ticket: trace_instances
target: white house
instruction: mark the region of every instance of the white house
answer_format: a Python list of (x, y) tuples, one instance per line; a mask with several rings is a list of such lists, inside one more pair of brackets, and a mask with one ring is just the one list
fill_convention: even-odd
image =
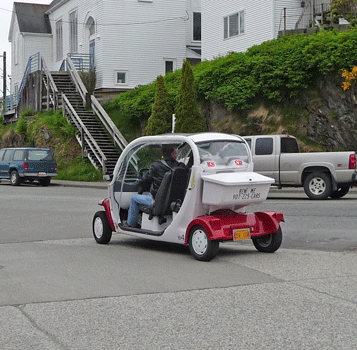
[(11, 56), (11, 93), (16, 94), (22, 80), (30, 56), (40, 52), (46, 61), (51, 62), (52, 60), (52, 32), (50, 22), (48, 18), (45, 14), (48, 8), (48, 5), (44, 5), (23, 3), (14, 3), (11, 23), (9, 33), (9, 40), (11, 44), (12, 51)]
[[(9, 36), (12, 46), (12, 93), (20, 83), (29, 55), (39, 52), (45, 59), (50, 70), (59, 70), (67, 54), (92, 54), (91, 63), (95, 66), (97, 75), (97, 90), (127, 90), (154, 81), (158, 75), (164, 75), (169, 71), (181, 68), (184, 60), (187, 59), (194, 63), (199, 62), (201, 55), (201, 0), (55, 0), (49, 5), (41, 5), (14, 3), (14, 13), (12, 18)], [(20, 24), (26, 19), (28, 26), (24, 29)], [(21, 16), (29, 13), (33, 11), (31, 16)]]
[(260, 44), (265, 41), (277, 38), (279, 32), (299, 28), (303, 29), (309, 26), (316, 18), (313, 14), (317, 14), (328, 10), (331, 0), (258, 0), (202, 0), (202, 60), (210, 60), (219, 56), (224, 56), (230, 52), (244, 52), (252, 46)]

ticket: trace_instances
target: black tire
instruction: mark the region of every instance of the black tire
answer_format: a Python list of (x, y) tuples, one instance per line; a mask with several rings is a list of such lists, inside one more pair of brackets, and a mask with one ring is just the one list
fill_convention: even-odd
[(12, 170), (10, 174), (10, 179), (11, 185), (15, 186), (19, 186), (21, 183), (21, 179), (17, 171), (16, 170)]
[(268, 253), (272, 253), (279, 249), (281, 245), (282, 241), (282, 231), (280, 225), (278, 229), (275, 233), (258, 237), (259, 238), (252, 238), (253, 243), (255, 247), (258, 251)]
[(110, 225), (105, 211), (98, 211), (94, 216), (92, 226), (93, 234), (95, 239), (97, 243), (102, 244), (106, 244), (110, 242), (112, 235), (112, 230)]
[(334, 199), (338, 199), (343, 197), (349, 192), (350, 188), (350, 186), (342, 186), (337, 189), (338, 190), (332, 191), (332, 192), (330, 197)]
[(39, 182), (42, 187), (43, 186), (48, 186), (50, 184), (51, 180), (51, 178), (49, 177), (45, 177), (47, 178), (39, 179)]
[(219, 250), (219, 241), (213, 241), (209, 240), (206, 230), (201, 226), (198, 225), (193, 227), (190, 232), (189, 239), (189, 247), (191, 255), (196, 259), (202, 261), (209, 261), (213, 259), (217, 254)]
[(304, 184), (304, 188), (305, 192), (310, 199), (318, 200), (322, 200), (326, 199), (331, 195), (332, 189), (332, 185), (330, 176), (326, 173), (320, 172), (315, 172), (309, 174), (305, 179)]

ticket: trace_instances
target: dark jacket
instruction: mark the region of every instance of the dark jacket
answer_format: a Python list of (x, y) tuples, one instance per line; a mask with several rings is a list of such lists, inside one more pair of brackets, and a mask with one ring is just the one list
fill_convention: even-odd
[(151, 183), (150, 192), (152, 195), (154, 199), (166, 172), (173, 169), (177, 167), (184, 167), (186, 166), (182, 163), (177, 162), (174, 158), (168, 158), (163, 161), (156, 161), (152, 163), (150, 167), (148, 176), (146, 180), (147, 183)]

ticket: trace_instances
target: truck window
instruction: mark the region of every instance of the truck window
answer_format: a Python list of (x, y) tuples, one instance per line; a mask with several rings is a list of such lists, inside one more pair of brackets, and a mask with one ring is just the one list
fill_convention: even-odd
[(250, 149), (251, 149), (251, 139), (245, 139)]
[(265, 137), (267, 138), (258, 138), (256, 139), (255, 150), (255, 155), (269, 155), (273, 153), (273, 138), (269, 137)]
[(2, 160), (6, 161), (10, 161), (11, 157), (13, 153), (13, 150), (6, 150), (4, 157), (4, 159)]
[(20, 161), (24, 159), (24, 156), (25, 150), (16, 150), (14, 153), (13, 160), (16, 161)]
[(281, 153), (299, 153), (299, 149), (298, 146), (296, 139), (288, 137), (285, 137), (281, 138)]

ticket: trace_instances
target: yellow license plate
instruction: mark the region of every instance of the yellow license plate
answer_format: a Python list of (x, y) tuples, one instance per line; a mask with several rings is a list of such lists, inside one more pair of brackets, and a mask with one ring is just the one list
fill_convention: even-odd
[(39, 175), (40, 177), (45, 176), (46, 176), (46, 173), (42, 172), (40, 172)]
[(236, 229), (234, 230), (233, 231), (233, 240), (235, 241), (249, 239), (251, 238), (250, 229)]

